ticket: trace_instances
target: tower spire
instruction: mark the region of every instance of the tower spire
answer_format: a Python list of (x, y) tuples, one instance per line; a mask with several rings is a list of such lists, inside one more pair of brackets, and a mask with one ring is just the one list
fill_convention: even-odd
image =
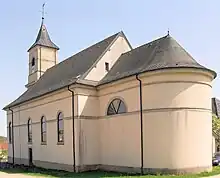
[(57, 50), (59, 50), (59, 47), (54, 44), (50, 38), (49, 34), (44, 23), (45, 11), (45, 3), (43, 3), (42, 8), (42, 21), (41, 26), (38, 33), (37, 37), (34, 43), (28, 50), (29, 51), (34, 47), (37, 45), (46, 47), (53, 48)]

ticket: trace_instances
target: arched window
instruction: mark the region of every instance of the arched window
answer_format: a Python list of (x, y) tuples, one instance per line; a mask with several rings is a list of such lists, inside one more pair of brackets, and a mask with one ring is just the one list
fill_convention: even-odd
[(124, 113), (126, 112), (126, 108), (125, 104), (122, 100), (118, 99), (114, 99), (109, 105), (108, 107), (107, 114), (108, 115), (112, 115)]
[(57, 132), (58, 136), (58, 142), (62, 142), (60, 143), (64, 142), (64, 121), (63, 114), (61, 111), (58, 115), (57, 120), (57, 130), (58, 134)]
[(41, 122), (41, 142), (45, 143), (46, 141), (46, 118), (43, 116), (42, 115)]
[(12, 143), (12, 124), (13, 123), (9, 122), (9, 128), (8, 126), (9, 130), (9, 143)]
[(32, 124), (31, 119), (28, 119), (28, 142), (31, 143), (32, 141)]

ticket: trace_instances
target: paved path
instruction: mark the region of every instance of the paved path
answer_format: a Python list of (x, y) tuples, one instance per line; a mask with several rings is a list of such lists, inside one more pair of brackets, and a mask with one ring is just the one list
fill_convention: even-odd
[[(1, 172), (0, 173), (0, 178), (34, 178), (34, 176), (30, 176), (19, 174), (9, 174)], [(39, 175), (38, 178), (40, 178)]]

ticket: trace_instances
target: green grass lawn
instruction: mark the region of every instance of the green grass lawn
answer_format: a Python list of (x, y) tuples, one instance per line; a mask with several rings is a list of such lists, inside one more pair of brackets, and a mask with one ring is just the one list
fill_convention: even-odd
[(193, 175), (183, 175), (179, 176), (169, 175), (154, 175), (156, 176), (150, 175), (146, 175), (142, 176), (136, 175), (128, 175), (117, 173), (102, 172), (98, 171), (96, 172), (76, 173), (72, 173), (61, 171), (50, 170), (40, 169), (32, 169), (26, 170), (18, 168), (4, 169), (0, 169), (0, 172), (5, 172), (9, 174), (16, 173), (20, 174), (24, 174), (37, 177), (37, 176), (41, 177), (58, 178), (83, 178), (81, 177), (88, 178), (133, 178), (154, 178), (158, 177), (165, 178), (189, 178), (206, 177), (214, 175), (220, 174), (220, 167), (214, 167), (212, 172), (207, 172), (199, 174)]

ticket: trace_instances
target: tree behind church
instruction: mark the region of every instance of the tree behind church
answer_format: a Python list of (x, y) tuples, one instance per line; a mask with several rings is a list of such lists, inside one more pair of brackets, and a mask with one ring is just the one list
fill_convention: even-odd
[(216, 142), (217, 151), (220, 151), (220, 118), (216, 117), (218, 116), (213, 115), (212, 118), (212, 129)]

